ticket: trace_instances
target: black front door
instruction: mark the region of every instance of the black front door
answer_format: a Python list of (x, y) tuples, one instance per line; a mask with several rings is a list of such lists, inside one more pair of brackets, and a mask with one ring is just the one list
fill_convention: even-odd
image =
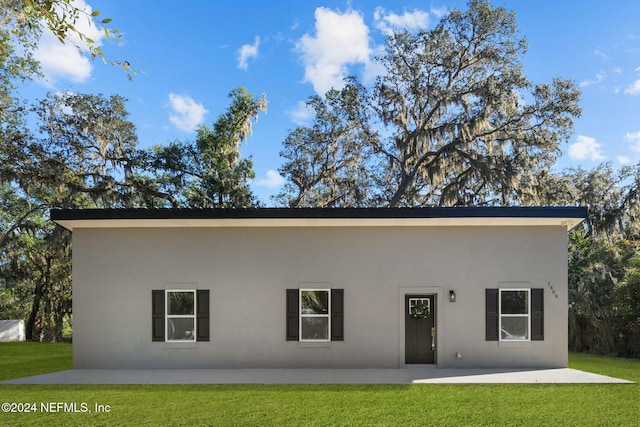
[(436, 339), (435, 330), (435, 295), (405, 295), (405, 364), (435, 364)]

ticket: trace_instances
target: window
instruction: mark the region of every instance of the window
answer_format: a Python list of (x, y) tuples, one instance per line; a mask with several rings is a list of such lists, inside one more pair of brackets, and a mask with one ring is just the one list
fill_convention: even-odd
[(427, 316), (431, 311), (430, 302), (431, 304), (431, 298), (409, 298), (409, 303), (408, 314), (412, 316)]
[(301, 341), (329, 341), (330, 319), (330, 307), (329, 290), (307, 290), (301, 289), (299, 293), (300, 297), (300, 330), (299, 335)]
[(171, 290), (152, 290), (152, 340), (164, 342), (184, 342), (209, 341), (209, 290)]
[(343, 326), (343, 294), (343, 289), (287, 289), (286, 314), (287, 319), (286, 340), (291, 341), (314, 342), (344, 341)]
[(195, 311), (195, 306), (196, 300), (195, 295), (195, 291), (178, 291), (166, 290), (166, 341), (195, 341), (196, 326)]
[(529, 340), (530, 332), (530, 306), (529, 289), (500, 289), (499, 307), (500, 313), (500, 340), (504, 341), (506, 340), (510, 341), (514, 340), (518, 341)]
[(535, 341), (544, 340), (544, 288), (524, 288), (520, 289), (507, 288), (503, 289), (486, 289), (486, 341)]

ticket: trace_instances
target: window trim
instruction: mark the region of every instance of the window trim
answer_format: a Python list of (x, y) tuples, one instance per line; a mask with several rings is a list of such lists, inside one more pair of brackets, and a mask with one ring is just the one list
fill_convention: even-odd
[[(299, 331), (298, 329), (299, 337), (299, 342), (305, 342), (309, 343), (318, 342), (322, 343), (331, 342), (332, 334), (332, 327), (331, 323), (332, 311), (331, 303), (332, 295), (332, 290), (329, 288), (300, 288), (298, 294), (298, 303)], [(328, 305), (326, 314), (302, 314), (302, 298), (303, 292), (327, 292), (327, 301)], [(327, 318), (327, 339), (304, 339), (302, 333), (303, 323), (302, 318)]]
[[(532, 295), (531, 288), (498, 288), (498, 338), (500, 342), (526, 342), (531, 341), (531, 315), (532, 303), (531, 299)], [(527, 314), (502, 314), (502, 292), (527, 292)], [(527, 318), (527, 335), (526, 339), (510, 339), (502, 337), (502, 322), (504, 317), (511, 318)]]
[[(197, 289), (166, 289), (164, 301), (165, 304), (164, 317), (165, 342), (170, 343), (193, 343), (197, 342)], [(176, 292), (189, 293), (193, 293), (193, 315), (170, 315), (168, 312), (168, 299), (169, 293), (178, 293)], [(169, 319), (180, 319), (189, 318), (193, 320), (193, 337), (189, 340), (181, 340), (169, 339), (169, 334), (168, 327)]]

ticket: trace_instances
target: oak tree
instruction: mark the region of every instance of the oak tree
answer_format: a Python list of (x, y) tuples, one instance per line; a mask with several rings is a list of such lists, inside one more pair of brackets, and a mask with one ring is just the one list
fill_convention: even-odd
[(472, 0), (467, 11), (453, 10), (432, 30), (413, 33), (406, 31), (389, 35), (384, 50), (377, 59), (384, 70), (372, 87), (366, 87), (354, 78), (349, 79), (342, 90), (331, 90), (323, 97), (312, 97), (308, 103), (316, 114), (312, 126), (294, 129), (285, 140), (282, 152), (285, 162), (280, 171), (289, 181), (279, 199), (281, 203), (291, 206), (426, 206), (528, 204), (538, 199), (539, 184), (534, 180), (536, 172), (551, 166), (559, 152), (560, 144), (568, 139), (573, 129), (573, 120), (581, 114), (578, 104), (580, 92), (572, 81), (556, 77), (551, 83), (535, 84), (525, 77), (521, 60), (526, 51), (526, 40), (518, 34), (514, 13), (499, 7), (494, 9), (486, 0)]

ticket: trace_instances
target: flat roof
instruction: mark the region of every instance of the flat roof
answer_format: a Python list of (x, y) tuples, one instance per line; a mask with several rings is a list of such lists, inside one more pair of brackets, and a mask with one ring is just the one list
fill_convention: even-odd
[(311, 227), (352, 226), (562, 226), (568, 230), (580, 224), (587, 216), (587, 209), (583, 207), (553, 207), (538, 206), (534, 207), (440, 207), (366, 208), (212, 208), (197, 209), (191, 208), (119, 209), (54, 209), (50, 211), (50, 216), (53, 221), (71, 231), (77, 228), (138, 228), (161, 227)]

